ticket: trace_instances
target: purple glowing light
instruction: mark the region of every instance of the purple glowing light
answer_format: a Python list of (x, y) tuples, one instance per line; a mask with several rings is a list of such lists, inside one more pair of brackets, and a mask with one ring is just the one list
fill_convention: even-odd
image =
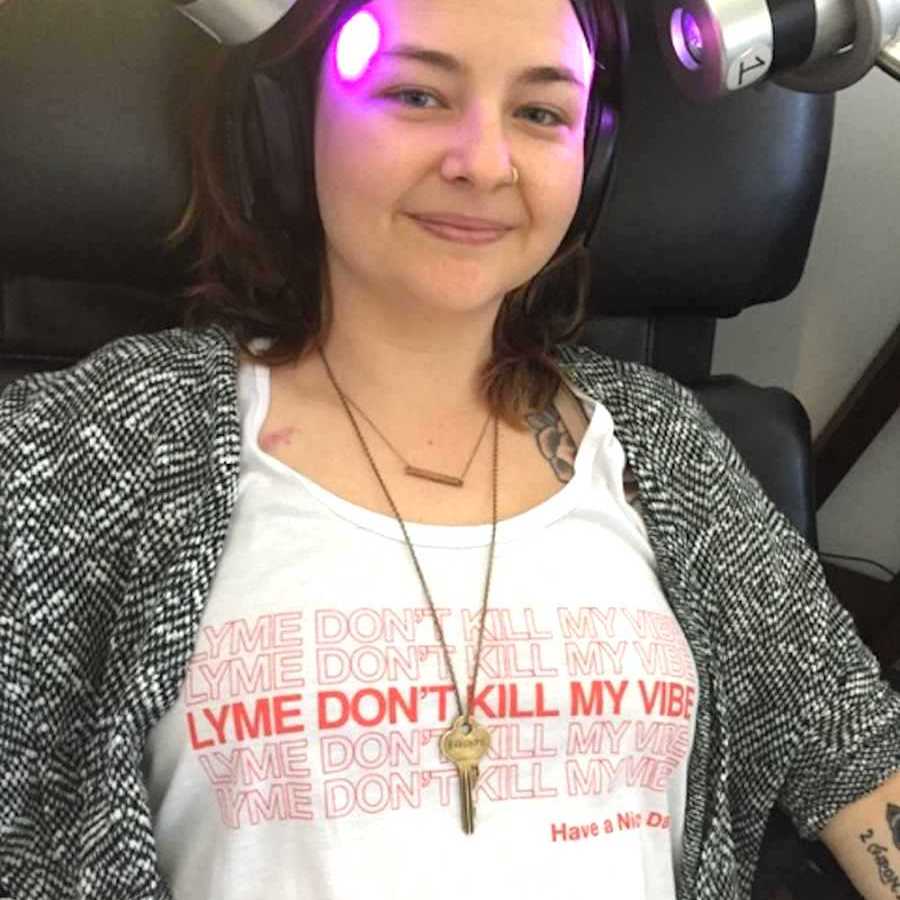
[(342, 78), (347, 81), (356, 81), (365, 73), (381, 44), (381, 29), (375, 17), (367, 11), (360, 11), (348, 20), (342, 29), (337, 42), (336, 54), (337, 68)]
[(583, 80), (584, 84), (590, 86), (592, 82), (596, 63), (593, 54), (585, 41), (582, 50), (582, 58)]
[(689, 12), (685, 11), (683, 18), (683, 26), (685, 42), (688, 50), (692, 57), (698, 64), (702, 64), (703, 60), (703, 52), (704, 46), (702, 34), (699, 26), (694, 16)]
[(703, 33), (697, 20), (689, 11), (679, 6), (672, 13), (670, 24), (670, 33), (673, 47), (677, 57), (684, 67), (694, 71), (703, 67), (705, 58)]
[(600, 126), (601, 130), (604, 135), (610, 135), (616, 127), (617, 119), (615, 109), (609, 105), (604, 105), (601, 115), (600, 122)]

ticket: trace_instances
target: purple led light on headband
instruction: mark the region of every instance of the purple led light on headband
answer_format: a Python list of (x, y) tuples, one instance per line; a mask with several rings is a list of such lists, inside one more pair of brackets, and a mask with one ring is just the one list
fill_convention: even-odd
[(594, 56), (586, 43), (582, 50), (583, 83), (590, 87), (593, 77), (596, 64)]
[(339, 74), (346, 81), (358, 81), (369, 67), (381, 44), (381, 28), (373, 15), (366, 11), (360, 11), (350, 18), (341, 30), (336, 46), (336, 61)]

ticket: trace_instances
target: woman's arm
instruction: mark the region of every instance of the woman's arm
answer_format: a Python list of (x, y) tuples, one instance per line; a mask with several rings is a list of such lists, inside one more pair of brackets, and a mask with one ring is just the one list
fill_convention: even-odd
[(12, 896), (12, 878), (29, 846), (29, 836), (33, 826), (32, 817), (40, 798), (35, 761), (28, 622), (15, 577), (11, 530), (12, 514), (8, 500), (10, 484), (18, 472), (13, 464), (14, 451), (22, 438), (14, 426), (25, 405), (25, 400), (36, 379), (25, 379), (0, 391), (0, 896)]
[(821, 840), (827, 846), (862, 896), (868, 900), (897, 900), (900, 896), (900, 771), (889, 778), (876, 790), (843, 808), (830, 820), (821, 833)]

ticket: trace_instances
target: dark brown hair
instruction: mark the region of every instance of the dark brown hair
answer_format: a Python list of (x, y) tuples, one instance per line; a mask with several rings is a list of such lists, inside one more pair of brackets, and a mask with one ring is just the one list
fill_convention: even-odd
[[(219, 49), (205, 78), (198, 84), (191, 108), (192, 193), (180, 221), (165, 239), (171, 249), (193, 236), (197, 242), (197, 257), (191, 266), (192, 283), (182, 291), (184, 325), (193, 328), (219, 323), (233, 334), (244, 352), (267, 364), (282, 364), (297, 359), (328, 335), (330, 309), (322, 279), (325, 241), (312, 172), (306, 175), (305, 193), (313, 207), (291, 234), (248, 224), (241, 215), (239, 201), (229, 186), (221, 110), (227, 99), (223, 74), (230, 50)], [(493, 354), (480, 373), (483, 394), (491, 409), (513, 427), (522, 429), (527, 412), (544, 410), (554, 399), (562, 379), (556, 360), (556, 344), (573, 341), (582, 331), (590, 282), (589, 258), (581, 235), (561, 246), (539, 274), (505, 296), (493, 327)], [(347, 12), (365, 0), (305, 0), (298, 2), (262, 42), (258, 65), (278, 65), (302, 52), (308, 77), (316, 79), (336, 26)], [(249, 342), (258, 337), (274, 338), (268, 349), (250, 348)], [(314, 109), (303, 109), (300, 114), (314, 121)], [(317, 97), (316, 85), (311, 86), (307, 96)]]

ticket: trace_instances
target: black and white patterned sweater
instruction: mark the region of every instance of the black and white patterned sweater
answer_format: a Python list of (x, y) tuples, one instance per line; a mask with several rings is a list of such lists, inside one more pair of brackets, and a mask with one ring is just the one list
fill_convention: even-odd
[[(241, 440), (237, 392), (238, 355), (234, 339), (220, 327), (174, 330), (116, 340), (69, 369), (22, 378), (0, 393), (0, 895), (18, 900), (172, 900), (157, 868), (151, 819), (140, 767), (146, 734), (177, 697), (236, 500)], [(691, 392), (651, 368), (613, 360), (585, 348), (561, 348), (562, 359), (573, 382), (608, 408), (640, 488), (643, 513), (664, 591), (692, 649), (699, 676), (696, 736), (688, 767), (688, 792), (679, 899), (749, 898), (760, 843), (770, 811), (778, 803), (805, 837), (813, 839), (832, 815), (900, 770), (900, 696), (879, 678), (878, 662), (861, 641), (849, 616), (829, 592), (816, 555), (767, 498), (731, 444)]]

